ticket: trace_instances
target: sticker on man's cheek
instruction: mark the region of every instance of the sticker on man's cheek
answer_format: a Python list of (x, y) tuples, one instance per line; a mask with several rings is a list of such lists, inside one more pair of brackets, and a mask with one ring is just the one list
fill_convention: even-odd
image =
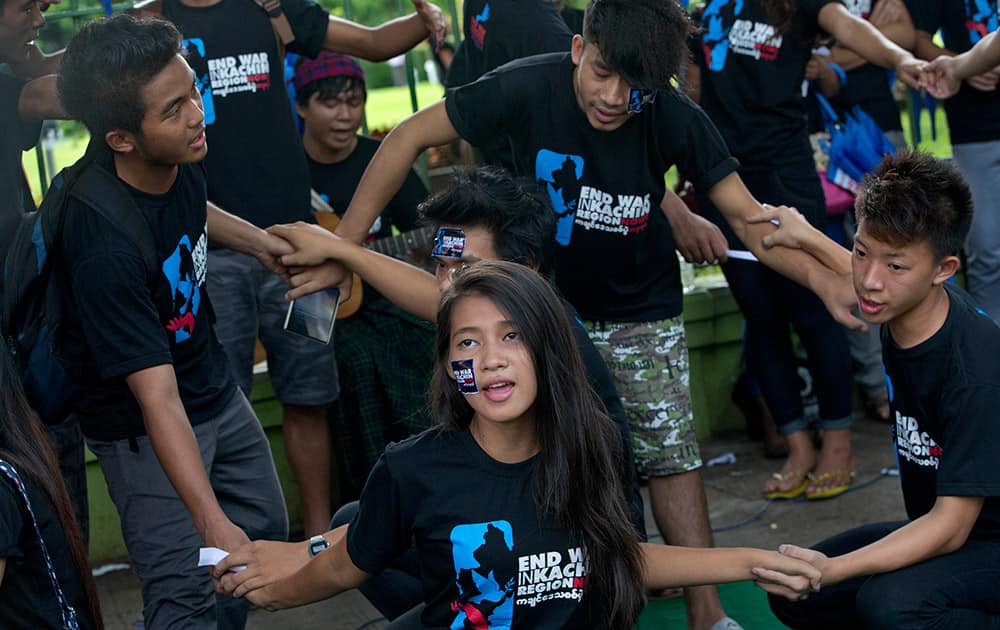
[(456, 381), (459, 392), (463, 394), (477, 394), (479, 391), (476, 381), (473, 366), (473, 359), (450, 361), (450, 364)]
[(648, 105), (654, 102), (656, 97), (656, 91), (651, 90), (637, 89), (630, 89), (627, 107), (627, 112), (633, 114), (639, 113)]
[(464, 253), (466, 242), (466, 237), (464, 231), (458, 228), (445, 228), (438, 229), (434, 242), (433, 248), (431, 254), (434, 257), (439, 257), (461, 259)]

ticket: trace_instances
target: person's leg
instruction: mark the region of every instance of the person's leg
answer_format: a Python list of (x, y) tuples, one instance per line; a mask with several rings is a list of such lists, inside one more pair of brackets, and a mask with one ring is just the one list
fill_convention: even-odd
[(1000, 193), (1000, 141), (957, 144), (952, 146), (954, 159), (968, 182), (972, 193), (975, 210), (967, 242), (967, 276), (969, 292), (977, 303), (982, 308), (996, 321), (1000, 322)]
[[(819, 592), (810, 594), (807, 599), (793, 602), (779, 596), (769, 595), (769, 601), (772, 612), (788, 627), (798, 630), (841, 630), (861, 627), (861, 620), (855, 605), (856, 596), (868, 578), (861, 577), (843, 581), (834, 585), (823, 585)], [(812, 547), (828, 556), (839, 556), (865, 546), (885, 536), (905, 523), (896, 522), (865, 525), (833, 536)]]
[(779, 294), (782, 303), (786, 306), (793, 324), (806, 351), (808, 364), (819, 405), (820, 427), (823, 432), (823, 441), (813, 474), (814, 478), (807, 487), (806, 494), (808, 498), (828, 498), (842, 492), (851, 482), (854, 461), (851, 448), (849, 427), (852, 423), (852, 390), (850, 356), (845, 329), (832, 318), (821, 301), (811, 292), (788, 279), (781, 278)]
[[(196, 629), (215, 630), (217, 626), (216, 598), (208, 573), (197, 565), (201, 537), (194, 525), (186, 508), (163, 471), (147, 436), (135, 439), (131, 448), (128, 440), (109, 442), (88, 441), (88, 445), (96, 455), (104, 473), (110, 495), (117, 509), (121, 522), (122, 532), (132, 566), (140, 581), (142, 594), (144, 627), (151, 630), (181, 627)], [(199, 438), (199, 445), (203, 461), (211, 461), (214, 449), (210, 439)], [(204, 433), (205, 424), (196, 428), (196, 435)]]
[[(210, 481), (220, 506), (232, 522), (243, 530), (251, 540), (263, 539), (285, 541), (288, 536), (287, 512), (268, 441), (249, 402), (241, 392), (237, 392), (209, 428), (214, 431), (214, 456), (211, 461)], [(248, 607), (245, 601), (219, 595), (217, 599), (219, 629), (239, 629), (245, 626)]]
[(249, 397), (252, 384), (253, 355), (258, 326), (256, 298), (252, 270), (260, 264), (248, 255), (225, 249), (209, 249), (208, 254), (208, 267), (211, 271), (206, 278), (207, 288), (215, 315), (214, 329), (228, 359), (236, 382), (245, 395)]
[(981, 630), (1000, 629), (1000, 592), (996, 585), (1000, 577), (1000, 541), (970, 540), (956, 552), (933, 558), (899, 570), (869, 578), (860, 589), (855, 603), (862, 627), (873, 629), (890, 628), (896, 630)]
[[(640, 470), (649, 476), (650, 502), (656, 524), (668, 544), (698, 547), (712, 547), (712, 539), (705, 495), (698, 467), (702, 465), (695, 432), (690, 400), (688, 355), (682, 316), (668, 320), (646, 323), (586, 323), (587, 328), (595, 345), (608, 364), (616, 381), (624, 408), (630, 419), (636, 463)], [(690, 628), (704, 630), (726, 617), (714, 585), (684, 589)]]
[(748, 371), (755, 377), (774, 420), (776, 432), (785, 438), (788, 446), (788, 456), (780, 471), (765, 483), (764, 493), (771, 498), (793, 498), (804, 492), (806, 477), (816, 465), (816, 455), (804, 415), (799, 389), (798, 367), (790, 335), (790, 322), (786, 306), (780, 299), (779, 288), (782, 278), (757, 262), (732, 261), (722, 265), (731, 291), (745, 318), (746, 356)]
[(333, 345), (327, 345), (284, 331), (283, 325), (288, 306), (284, 298), (287, 288), (279, 278), (255, 262), (256, 290), (259, 302), (260, 338), (268, 356), (268, 371), (276, 396), (283, 406), (283, 431), (286, 456), (299, 488), (305, 537), (324, 532), (331, 515), (330, 458), (331, 446), (325, 407), (337, 399), (339, 388)]
[(89, 516), (88, 493), (84, 447), (84, 440), (77, 417), (72, 415), (63, 422), (57, 425), (45, 427), (52, 448), (56, 455), (61, 473), (72, 503), (75, 515), (85, 550), (89, 544)]

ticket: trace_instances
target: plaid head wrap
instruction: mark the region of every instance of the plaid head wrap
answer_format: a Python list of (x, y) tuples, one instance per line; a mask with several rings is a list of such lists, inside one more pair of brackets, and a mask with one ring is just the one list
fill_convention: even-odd
[(301, 62), (296, 66), (294, 80), (296, 92), (301, 90), (310, 83), (327, 77), (344, 76), (354, 77), (364, 83), (364, 73), (359, 63), (351, 56), (324, 50), (314, 59), (303, 58)]

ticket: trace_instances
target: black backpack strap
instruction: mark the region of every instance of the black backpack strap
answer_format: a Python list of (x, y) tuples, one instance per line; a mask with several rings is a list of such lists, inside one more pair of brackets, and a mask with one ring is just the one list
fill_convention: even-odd
[(70, 194), (98, 212), (110, 223), (120, 229), (130, 238), (140, 251), (147, 270), (147, 279), (151, 286), (160, 273), (156, 247), (151, 227), (132, 196), (118, 178), (98, 162), (87, 165), (74, 184)]

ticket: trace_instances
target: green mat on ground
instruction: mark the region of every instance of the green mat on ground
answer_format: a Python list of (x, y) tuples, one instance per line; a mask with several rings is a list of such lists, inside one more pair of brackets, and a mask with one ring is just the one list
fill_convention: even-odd
[[(726, 613), (741, 624), (745, 630), (788, 630), (771, 612), (767, 602), (766, 593), (750, 581), (719, 585), (718, 589)], [(673, 599), (652, 601), (648, 603), (641, 616), (635, 630), (673, 629), (684, 630), (687, 626), (685, 607), (683, 597)]]

